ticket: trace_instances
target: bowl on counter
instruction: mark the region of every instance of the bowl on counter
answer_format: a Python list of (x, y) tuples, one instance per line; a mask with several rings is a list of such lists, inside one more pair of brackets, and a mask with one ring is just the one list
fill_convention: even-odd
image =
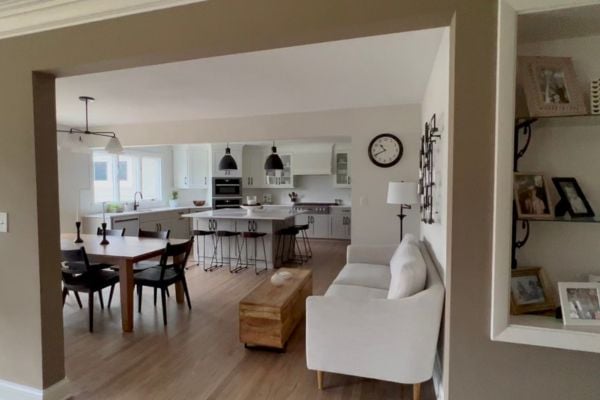
[(193, 203), (195, 206), (200, 207), (205, 205), (206, 203), (206, 201), (204, 200), (194, 200)]

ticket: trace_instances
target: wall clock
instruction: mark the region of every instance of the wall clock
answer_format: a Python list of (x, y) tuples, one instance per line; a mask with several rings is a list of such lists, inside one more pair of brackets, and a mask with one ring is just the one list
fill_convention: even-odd
[(390, 133), (384, 133), (378, 135), (371, 140), (368, 149), (369, 158), (377, 166), (385, 168), (391, 167), (398, 163), (402, 157), (403, 153), (403, 145), (399, 138)]

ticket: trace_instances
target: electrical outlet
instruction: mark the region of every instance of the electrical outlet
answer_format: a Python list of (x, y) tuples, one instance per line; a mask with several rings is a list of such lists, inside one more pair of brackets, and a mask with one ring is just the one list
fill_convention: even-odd
[(8, 232), (8, 216), (6, 212), (0, 212), (0, 233), (4, 233)]

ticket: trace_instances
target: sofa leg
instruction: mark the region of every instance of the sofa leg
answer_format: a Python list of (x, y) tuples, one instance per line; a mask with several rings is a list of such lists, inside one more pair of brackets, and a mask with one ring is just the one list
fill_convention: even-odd
[(318, 388), (319, 390), (323, 390), (323, 384), (324, 372), (322, 371), (317, 371), (317, 382)]
[(413, 400), (420, 400), (421, 398), (421, 384), (419, 383), (413, 385)]

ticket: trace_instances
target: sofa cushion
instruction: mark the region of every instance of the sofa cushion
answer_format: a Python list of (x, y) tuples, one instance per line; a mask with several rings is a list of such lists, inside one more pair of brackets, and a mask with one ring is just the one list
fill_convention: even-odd
[(365, 300), (368, 299), (386, 299), (388, 292), (387, 290), (381, 289), (358, 286), (352, 285), (332, 284), (328, 289), (325, 296), (330, 297), (330, 296), (351, 299)]
[(425, 286), (427, 273), (425, 262), (418, 246), (408, 241), (403, 241), (394, 254), (391, 260), (390, 265), (391, 278), (389, 288), (388, 299), (396, 299), (411, 296), (423, 290)]
[(335, 284), (361, 286), (380, 289), (388, 290), (391, 278), (390, 267), (386, 265), (355, 263), (349, 263), (340, 272), (334, 281)]

